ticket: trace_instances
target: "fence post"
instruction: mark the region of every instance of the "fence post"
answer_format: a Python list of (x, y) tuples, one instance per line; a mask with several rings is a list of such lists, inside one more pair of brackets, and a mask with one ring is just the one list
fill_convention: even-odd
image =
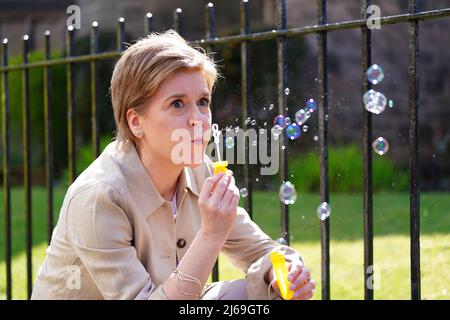
[[(319, 148), (320, 152), (319, 156), (320, 164), (320, 189), (321, 201), (329, 203), (329, 187), (328, 164), (328, 74), (327, 45), (327, 31), (322, 31), (317, 34), (318, 58), (318, 94)], [(320, 222), (321, 238), (321, 270), (322, 292), (322, 300), (330, 300), (330, 270), (329, 225), (330, 217)], [(327, 24), (327, 11), (326, 0), (318, 0), (317, 5), (318, 24)]]
[[(373, 201), (372, 178), (372, 114), (364, 108), (364, 104), (361, 97), (362, 106), (362, 122), (363, 126), (362, 139), (363, 173), (363, 208), (364, 230), (364, 294), (366, 300), (373, 300), (373, 286), (369, 288), (368, 281), (373, 281), (373, 217)], [(361, 56), (362, 60), (361, 67), (361, 96), (366, 92), (371, 89), (371, 85), (367, 79), (366, 72), (372, 63), (371, 48), (371, 32), (366, 25), (361, 27)], [(367, 21), (367, 9), (370, 5), (371, 0), (361, 0), (361, 18)], [(372, 274), (368, 274), (368, 270), (372, 270)]]

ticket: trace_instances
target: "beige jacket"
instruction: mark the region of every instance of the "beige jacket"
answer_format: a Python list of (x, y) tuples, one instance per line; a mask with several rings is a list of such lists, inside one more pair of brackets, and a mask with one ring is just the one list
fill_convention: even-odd
[[(112, 141), (102, 153), (76, 180), (67, 191), (44, 263), (39, 272), (32, 295), (32, 299), (168, 299), (161, 285), (171, 274), (188, 249), (201, 226), (198, 205), (198, 196), (205, 179), (212, 174), (211, 160), (195, 169), (184, 168), (179, 180), (177, 214), (173, 216), (171, 204), (160, 195), (146, 171), (133, 144), (125, 145)], [(245, 209), (238, 207), (238, 219), (221, 251), (231, 259), (232, 263), (246, 274), (248, 299), (267, 299), (267, 286), (263, 277), (270, 267), (269, 252), (279, 244), (272, 240), (251, 220)], [(298, 255), (294, 250), (286, 246), (281, 246), (289, 260)]]

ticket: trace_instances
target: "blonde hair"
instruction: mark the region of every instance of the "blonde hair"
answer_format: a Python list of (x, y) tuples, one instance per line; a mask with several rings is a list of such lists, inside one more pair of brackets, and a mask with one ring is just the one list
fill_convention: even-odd
[(155, 93), (162, 82), (177, 71), (188, 70), (200, 70), (204, 76), (210, 91), (212, 92), (218, 76), (216, 65), (212, 58), (200, 47), (195, 47), (189, 44), (174, 29), (161, 33), (151, 33), (147, 37), (140, 39), (124, 51), (114, 68), (110, 86), (112, 105), (117, 128), (116, 139), (120, 142), (125, 142), (129, 140), (137, 141), (129, 127), (126, 115), (127, 111), (131, 108), (135, 110), (137, 114), (141, 115), (145, 113), (145, 105), (149, 98)]

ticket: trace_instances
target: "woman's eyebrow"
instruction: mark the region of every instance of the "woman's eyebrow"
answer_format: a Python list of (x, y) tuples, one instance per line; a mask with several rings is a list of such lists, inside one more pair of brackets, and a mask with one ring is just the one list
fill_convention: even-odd
[[(176, 94), (172, 95), (166, 99), (166, 101), (171, 99), (178, 98), (182, 98), (186, 97), (186, 94), (180, 93), (182, 94)], [(205, 97), (210, 97), (210, 93), (205, 91), (206, 92), (204, 92), (200, 95), (203, 97), (207, 96)]]

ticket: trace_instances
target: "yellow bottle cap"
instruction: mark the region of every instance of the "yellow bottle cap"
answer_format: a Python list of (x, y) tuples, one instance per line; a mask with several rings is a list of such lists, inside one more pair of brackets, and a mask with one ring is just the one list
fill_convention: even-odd
[(227, 171), (228, 161), (220, 161), (218, 162), (214, 162), (213, 165), (214, 171), (214, 175), (221, 172), (225, 173)]

